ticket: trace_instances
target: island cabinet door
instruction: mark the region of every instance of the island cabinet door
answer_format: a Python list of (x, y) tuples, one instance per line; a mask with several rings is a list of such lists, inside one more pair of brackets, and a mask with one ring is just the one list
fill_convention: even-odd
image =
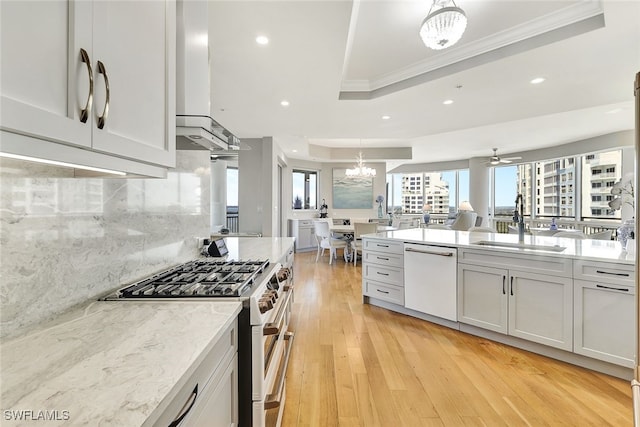
[(635, 286), (626, 285), (622, 280), (620, 284), (574, 280), (574, 322), (575, 352), (580, 354), (631, 368), (634, 367), (636, 340), (637, 335), (635, 325)]
[(509, 306), (509, 326), (508, 331), (510, 335), (569, 351), (573, 351), (573, 282), (571, 278), (542, 275), (511, 270), (508, 284)]
[(487, 267), (458, 263), (458, 321), (464, 323), (506, 334), (507, 330), (508, 301), (507, 292), (508, 270), (491, 267)]

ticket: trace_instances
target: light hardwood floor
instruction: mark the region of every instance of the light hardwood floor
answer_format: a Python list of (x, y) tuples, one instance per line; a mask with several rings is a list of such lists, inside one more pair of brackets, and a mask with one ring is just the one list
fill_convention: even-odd
[(362, 303), (361, 290), (361, 265), (356, 267), (341, 260), (329, 267), (326, 256), (316, 264), (315, 252), (295, 254), (295, 292), (291, 328), (296, 334), (287, 376), (287, 394), (283, 426), (603, 426), (632, 426), (632, 400), (629, 382), (598, 373)]

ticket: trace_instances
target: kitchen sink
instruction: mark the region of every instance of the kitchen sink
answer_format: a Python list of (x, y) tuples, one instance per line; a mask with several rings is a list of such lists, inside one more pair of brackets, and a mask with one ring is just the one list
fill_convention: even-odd
[(539, 245), (523, 243), (498, 242), (494, 241), (487, 241), (483, 240), (481, 241), (473, 242), (470, 244), (485, 246), (523, 249), (538, 250), (548, 251), (561, 252), (567, 248), (562, 246), (556, 245)]

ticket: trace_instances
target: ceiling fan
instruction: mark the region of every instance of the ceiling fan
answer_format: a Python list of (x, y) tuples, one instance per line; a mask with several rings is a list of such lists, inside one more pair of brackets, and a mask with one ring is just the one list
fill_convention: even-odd
[(512, 163), (513, 160), (518, 160), (523, 158), (519, 156), (515, 157), (508, 157), (502, 158), (497, 155), (497, 148), (493, 148), (493, 155), (485, 162), (488, 164), (495, 165)]

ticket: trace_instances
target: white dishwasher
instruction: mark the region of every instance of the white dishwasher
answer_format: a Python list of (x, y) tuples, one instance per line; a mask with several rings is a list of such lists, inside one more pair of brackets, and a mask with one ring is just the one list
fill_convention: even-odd
[(405, 307), (427, 314), (450, 320), (457, 321), (457, 248), (452, 248), (418, 244), (410, 244), (406, 243), (404, 247), (404, 275)]

